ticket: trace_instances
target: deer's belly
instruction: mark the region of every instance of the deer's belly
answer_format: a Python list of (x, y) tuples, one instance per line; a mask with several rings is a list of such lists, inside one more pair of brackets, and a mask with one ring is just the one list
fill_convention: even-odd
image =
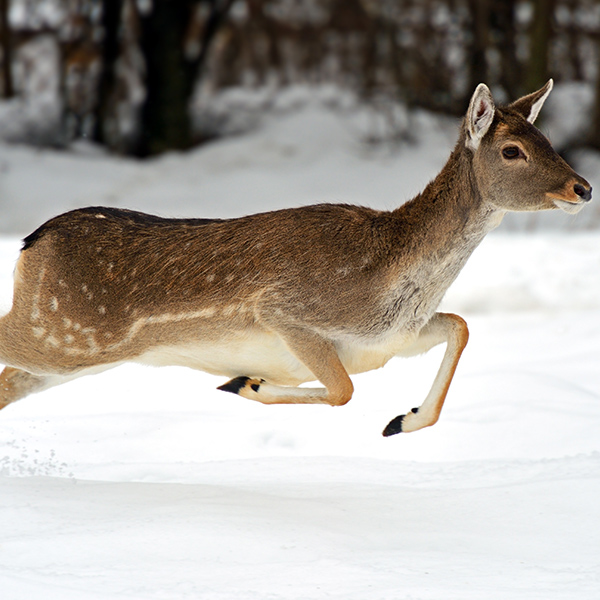
[(199, 341), (175, 346), (157, 347), (147, 352), (136, 360), (141, 363), (159, 366), (175, 365), (188, 367), (231, 378), (241, 376), (259, 377), (279, 385), (297, 385), (305, 381), (314, 380), (314, 377), (306, 367), (292, 355), (279, 337), (269, 332), (253, 332), (252, 334), (231, 338), (225, 341)]
[[(189, 343), (176, 346), (156, 347), (138, 358), (137, 362), (158, 366), (176, 365), (188, 367), (231, 378), (239, 376), (259, 377), (271, 383), (281, 385), (294, 385), (315, 380), (313, 373), (291, 353), (281, 338), (274, 333), (258, 331), (223, 342), (218, 341)], [(346, 337), (335, 342), (339, 358), (349, 373), (360, 373), (381, 367), (394, 356), (405, 353), (412, 340), (408, 338), (367, 342)]]

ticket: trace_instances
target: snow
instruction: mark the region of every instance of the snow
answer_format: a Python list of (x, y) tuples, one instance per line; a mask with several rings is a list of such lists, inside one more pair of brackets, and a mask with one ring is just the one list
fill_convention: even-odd
[[(4, 600), (188, 599), (285, 600), (337, 598), (346, 600), (593, 599), (600, 598), (600, 370), (600, 231), (588, 228), (594, 203), (574, 219), (554, 213), (546, 217), (574, 224), (573, 231), (506, 232), (505, 226), (484, 241), (445, 298), (442, 308), (465, 316), (472, 333), (439, 421), (433, 428), (383, 439), (380, 432), (390, 419), (421, 403), (440, 363), (443, 347), (414, 359), (393, 359), (385, 368), (354, 377), (355, 396), (346, 407), (264, 406), (215, 390), (223, 379), (184, 369), (130, 365), (74, 381), (11, 405), (0, 412), (0, 597)], [(85, 204), (119, 205), (173, 215), (225, 216), (318, 201), (350, 201), (388, 209), (415, 193), (439, 169), (454, 141), (456, 123), (417, 116), (424, 142), (389, 154), (368, 152), (332, 113), (310, 106), (286, 115), (272, 115), (253, 134), (232, 138), (186, 155), (171, 155), (142, 165), (105, 156), (88, 147), (71, 154), (0, 145), (0, 306), (10, 306), (12, 271), (22, 236), (54, 213)], [(597, 155), (582, 155), (582, 174), (592, 180), (599, 171)]]

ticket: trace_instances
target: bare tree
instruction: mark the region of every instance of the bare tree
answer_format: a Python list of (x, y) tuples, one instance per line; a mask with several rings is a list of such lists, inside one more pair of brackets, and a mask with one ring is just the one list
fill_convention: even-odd
[[(593, 147), (600, 151), (600, 68), (598, 68), (596, 73), (595, 94), (594, 112), (592, 122), (592, 128), (589, 136), (588, 143)], [(596, 46), (597, 64), (600, 64), (600, 34), (596, 41)]]
[(10, 0), (0, 0), (0, 6), (1, 34), (0, 43), (2, 51), (2, 63), (3, 61), (2, 78), (3, 86), (2, 93), (4, 98), (10, 98), (14, 95), (14, 91), (12, 71), (12, 55), (11, 32), (9, 20), (9, 16)]
[(473, 26), (472, 33), (473, 37), (470, 51), (471, 59), (470, 84), (468, 89), (475, 89), (478, 84), (484, 82), (489, 81), (488, 76), (487, 54), (490, 48), (490, 0), (469, 0), (468, 4), (470, 9)]
[(108, 121), (112, 118), (114, 110), (114, 96), (117, 83), (117, 62), (120, 55), (120, 30), (122, 26), (122, 19), (124, 4), (123, 0), (102, 0), (102, 17), (101, 21), (102, 31), (102, 62), (101, 73), (99, 81), (97, 109), (95, 119), (93, 136), (96, 141), (102, 144), (110, 145)]
[(553, 21), (556, 4), (556, 0), (533, 0), (534, 12), (532, 22), (532, 26), (530, 34), (529, 57), (526, 80), (526, 85), (528, 89), (537, 89), (547, 81), (549, 75), (548, 71), (549, 59), (549, 50), (553, 35)]
[[(232, 5), (234, 0), (154, 0), (151, 7), (140, 14), (140, 44), (145, 63), (145, 90), (146, 94), (141, 113), (141, 133), (137, 152), (138, 156), (144, 157), (175, 149), (182, 150), (192, 146), (193, 138), (189, 107), (190, 100), (216, 32), (224, 20)], [(186, 39), (193, 13), (202, 3), (208, 7), (208, 15), (200, 32), (199, 51), (189, 51)]]

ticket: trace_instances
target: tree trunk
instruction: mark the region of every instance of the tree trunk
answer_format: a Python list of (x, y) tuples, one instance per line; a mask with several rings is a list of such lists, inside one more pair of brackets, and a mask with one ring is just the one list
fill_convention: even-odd
[(0, 0), (0, 18), (2, 26), (0, 43), (2, 52), (3, 68), (2, 72), (3, 94), (3, 98), (10, 98), (14, 96), (14, 91), (12, 71), (12, 50), (9, 19), (9, 0)]
[[(600, 151), (600, 69), (596, 75), (595, 96), (595, 100), (591, 131), (590, 132), (588, 142), (591, 146)], [(598, 59), (600, 59), (600, 37), (596, 44), (596, 51)]]
[(116, 140), (111, 140), (109, 120), (115, 118), (113, 105), (116, 82), (116, 64), (120, 54), (120, 44), (119, 33), (122, 25), (121, 21), (123, 8), (123, 0), (102, 0), (102, 24), (103, 34), (102, 57), (102, 72), (100, 78), (98, 92), (98, 101), (95, 119), (93, 137), (96, 142), (110, 147)]
[(191, 10), (191, 2), (187, 0), (154, 0), (150, 12), (141, 15), (141, 48), (145, 62), (146, 80), (146, 94), (141, 113), (141, 131), (137, 155), (141, 157), (151, 156), (170, 150), (185, 150), (191, 146), (192, 140), (188, 105), (193, 87), (193, 74), (184, 53), (184, 38)]
[(466, 94), (470, 96), (478, 84), (486, 82), (488, 78), (487, 53), (490, 42), (490, 0), (469, 0), (469, 5), (473, 27), (473, 37), (471, 51), (471, 59), (470, 84)]
[(501, 64), (499, 78), (499, 83), (504, 89), (508, 98), (517, 98), (527, 92), (522, 79), (520, 65), (517, 57), (515, 33), (517, 28), (516, 17), (516, 6), (517, 0), (493, 0), (491, 14), (493, 31), (497, 49), (500, 56)]
[[(143, 158), (170, 150), (186, 150), (193, 144), (193, 135), (189, 109), (189, 103), (215, 35), (233, 4), (233, 0), (153, 0), (152, 9), (146, 14), (141, 14), (141, 47), (146, 65), (146, 97), (142, 107), (140, 140), (137, 155)], [(184, 40), (193, 8), (202, 2), (210, 5), (210, 12), (202, 37), (200, 51), (197, 57), (186, 57)]]
[(530, 53), (526, 86), (529, 92), (535, 91), (543, 86), (549, 78), (548, 61), (549, 63), (549, 51), (553, 30), (553, 19), (555, 7), (555, 0), (534, 0), (534, 12), (532, 28), (530, 34)]

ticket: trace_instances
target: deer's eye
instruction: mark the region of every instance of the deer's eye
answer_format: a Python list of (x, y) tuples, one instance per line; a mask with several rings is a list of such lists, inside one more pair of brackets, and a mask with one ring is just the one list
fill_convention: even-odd
[(511, 160), (516, 159), (522, 157), (524, 158), (524, 154), (518, 146), (508, 146), (502, 149), (502, 154), (505, 159)]

